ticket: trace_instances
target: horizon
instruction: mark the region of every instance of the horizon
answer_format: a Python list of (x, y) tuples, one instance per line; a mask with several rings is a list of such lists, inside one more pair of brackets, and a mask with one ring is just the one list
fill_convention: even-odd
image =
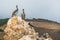
[(16, 6), (17, 4), (19, 9), (18, 16), (20, 16), (22, 12), (22, 9), (25, 9), (26, 19), (29, 18), (27, 19), (37, 18), (38, 19), (39, 18), (46, 19), (58, 22), (59, 24), (60, 22), (60, 0), (0, 0), (0, 19), (10, 18), (12, 14), (12, 13), (16, 8)]

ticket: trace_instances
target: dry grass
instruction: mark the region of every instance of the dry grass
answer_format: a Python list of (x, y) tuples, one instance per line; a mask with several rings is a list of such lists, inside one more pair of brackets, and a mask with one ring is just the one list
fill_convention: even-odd
[(38, 31), (40, 37), (43, 33), (48, 32), (53, 39), (54, 40), (60, 40), (60, 25), (52, 22), (44, 22), (32, 21), (30, 24), (33, 26), (37, 33)]

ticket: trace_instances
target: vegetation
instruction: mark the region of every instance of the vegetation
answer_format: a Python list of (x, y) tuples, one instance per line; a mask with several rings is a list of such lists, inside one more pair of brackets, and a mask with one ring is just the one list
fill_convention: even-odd
[[(38, 21), (41, 22), (39, 21), (47, 22), (51, 22), (49, 23), (53, 22), (52, 23), (60, 24), (60, 23), (53, 21), (45, 19), (39, 19), (41, 18), (36, 19), (35, 18), (31, 19), (24, 19), (27, 21)], [(0, 19), (0, 26), (2, 26), (7, 23), (7, 22), (9, 18), (5, 18), (7, 19)]]
[(0, 32), (4, 32), (4, 31), (0, 29)]
[(7, 22), (9, 18), (5, 18), (7, 19), (0, 19), (0, 26), (2, 26), (7, 23)]

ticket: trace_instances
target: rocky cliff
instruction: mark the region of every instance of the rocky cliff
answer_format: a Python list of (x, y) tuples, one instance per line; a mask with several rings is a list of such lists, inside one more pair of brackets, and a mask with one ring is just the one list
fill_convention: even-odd
[(4, 30), (4, 40), (52, 40), (51, 37), (48, 37), (48, 32), (47, 34), (43, 33), (45, 34), (41, 37), (38, 36), (38, 34), (34, 29), (34, 28), (29, 25), (29, 22), (24, 21), (26, 20), (21, 19), (21, 17), (17, 16), (13, 16), (15, 17), (10, 18), (7, 23), (7, 26)]
[(23, 20), (19, 17), (17, 16), (16, 16), (12, 17), (12, 18), (8, 20), (7, 25), (7, 26), (4, 31), (5, 35), (4, 36), (4, 40), (36, 40), (38, 37), (38, 35), (33, 28), (28, 25), (29, 22), (27, 22)]

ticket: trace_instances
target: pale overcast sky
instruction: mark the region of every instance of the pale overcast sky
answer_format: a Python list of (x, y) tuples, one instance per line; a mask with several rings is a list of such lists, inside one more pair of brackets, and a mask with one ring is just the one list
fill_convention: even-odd
[(11, 17), (12, 13), (15, 9), (16, 5), (18, 5), (19, 10), (18, 15), (20, 16), (22, 12), (22, 8), (26, 9), (25, 10), (26, 18), (40, 18), (47, 19), (59, 22), (60, 24), (60, 0), (0, 0), (0, 19), (3, 18), (7, 18)]

